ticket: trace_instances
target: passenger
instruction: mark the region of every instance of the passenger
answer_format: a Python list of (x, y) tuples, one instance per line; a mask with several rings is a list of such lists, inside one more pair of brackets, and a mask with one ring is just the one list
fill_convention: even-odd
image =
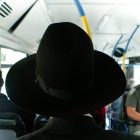
[[(25, 111), (22, 109), (18, 107), (9, 100), (5, 94), (1, 93), (0, 94), (0, 112), (8, 112), (17, 113), (21, 118), (25, 124), (27, 134), (28, 133), (29, 133), (33, 131), (33, 127), (35, 116), (35, 114), (27, 112), (28, 111)], [(0, 69), (0, 90), (2, 87), (4, 82), (2, 77), (2, 73)]]
[(128, 117), (130, 118), (133, 123), (132, 125), (129, 125), (129, 133), (133, 134), (138, 135), (140, 136), (140, 85), (136, 85), (138, 86), (133, 87), (130, 91), (127, 97), (126, 102), (126, 109)]
[(102, 109), (98, 109), (90, 113), (94, 118), (97, 124), (103, 128), (105, 129), (105, 120), (106, 108), (104, 107), (100, 108)]
[(110, 103), (122, 94), (125, 90), (126, 82), (124, 74), (119, 65), (109, 56), (99, 51), (93, 50), (92, 42), (88, 35), (79, 27), (73, 23), (65, 22), (60, 23), (55, 23), (50, 25), (45, 32), (38, 49), (37, 53), (21, 60), (14, 65), (13, 66), (8, 73), (6, 80), (6, 86), (7, 92), (11, 100), (19, 106), (39, 114), (43, 114), (48, 116), (52, 116), (49, 120), (46, 126), (22, 137), (18, 138), (18, 140), (90, 140), (101, 140), (105, 139), (110, 140), (139, 140), (139, 137), (131, 135), (125, 135), (125, 134), (113, 131), (108, 131), (103, 129), (96, 124), (93, 118), (88, 115), (93, 109), (98, 109)]
[(123, 120), (129, 121), (130, 120), (127, 114), (126, 107), (126, 100), (129, 93), (132, 88), (134, 87), (135, 83), (134, 79), (132, 78), (131, 78), (127, 80), (127, 86), (125, 91), (123, 95), (122, 96), (122, 115), (121, 116)]
[(126, 108), (125, 103), (126, 105), (126, 99), (129, 91), (130, 91), (134, 84), (134, 80), (131, 78), (127, 80), (127, 84), (126, 89), (123, 95), (121, 96), (111, 104), (112, 116), (111, 127), (112, 129), (122, 131), (122, 132), (129, 133), (128, 122), (129, 124), (128, 120), (129, 122), (127, 115)]
[(122, 109), (122, 96), (120, 96), (120, 97), (116, 99), (116, 100), (111, 103), (111, 108), (112, 118), (115, 120), (120, 120), (121, 119)]

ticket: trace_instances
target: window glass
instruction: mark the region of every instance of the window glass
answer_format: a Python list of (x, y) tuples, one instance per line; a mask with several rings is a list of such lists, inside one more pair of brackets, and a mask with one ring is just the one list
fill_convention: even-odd
[(2, 74), (4, 80), (4, 84), (1, 90), (2, 93), (7, 94), (6, 91), (5, 86), (5, 82), (6, 76), (11, 66), (15, 63), (23, 58), (25, 58), (27, 55), (24, 53), (8, 49), (4, 48), (1, 48), (1, 56), (0, 54), (1, 58), (0, 56), (1, 60), (0, 58), (1, 62), (1, 66)]

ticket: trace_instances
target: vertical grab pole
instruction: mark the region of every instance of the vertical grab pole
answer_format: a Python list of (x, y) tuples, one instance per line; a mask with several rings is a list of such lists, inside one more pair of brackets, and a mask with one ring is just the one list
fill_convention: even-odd
[(88, 22), (83, 9), (81, 3), (80, 5), (80, 1), (78, 0), (74, 0), (76, 6), (79, 12), (82, 22), (82, 23), (84, 27), (84, 29), (91, 39), (92, 39), (92, 37), (89, 26)]

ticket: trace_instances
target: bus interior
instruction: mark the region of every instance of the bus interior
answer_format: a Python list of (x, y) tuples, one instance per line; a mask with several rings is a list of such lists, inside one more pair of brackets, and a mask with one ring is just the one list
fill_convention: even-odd
[[(136, 85), (140, 84), (140, 44), (139, 35), (140, 37), (140, 0), (0, 0), (0, 66), (2, 73), (4, 81), (8, 72), (12, 65), (21, 59), (26, 57), (32, 54), (36, 53), (37, 50), (42, 37), (46, 29), (51, 23), (64, 22), (70, 22), (74, 23), (80, 27), (85, 30), (90, 37), (93, 43), (94, 49), (102, 52), (112, 57), (122, 68), (125, 74), (127, 79), (132, 78), (134, 79)], [(106, 115), (105, 129), (111, 129), (110, 120), (106, 112)], [(1, 92), (7, 95), (4, 84), (2, 88)], [(42, 120), (42, 124), (39, 124), (40, 126), (47, 122), (47, 119), (43, 118)], [(8, 119), (10, 124), (14, 123)], [(0, 134), (5, 132), (0, 132)], [(0, 123), (1, 125), (1, 118)]]

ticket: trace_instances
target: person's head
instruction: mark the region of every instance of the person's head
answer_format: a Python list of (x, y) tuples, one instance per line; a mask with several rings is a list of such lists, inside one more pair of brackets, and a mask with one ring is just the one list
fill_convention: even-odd
[(0, 91), (4, 83), (2, 76), (2, 71), (0, 69)]
[(38, 49), (37, 53), (27, 57), (14, 64), (7, 75), (6, 82), (6, 87), (7, 93), (10, 99), (16, 104), (26, 109), (34, 112), (40, 114), (45, 114), (49, 116), (78, 116), (84, 114), (89, 113), (98, 108), (100, 108), (108, 104), (114, 100), (122, 94), (125, 90), (126, 82), (124, 74), (120, 67), (116, 62), (116, 61), (109, 56), (103, 53), (93, 49), (93, 45), (91, 40), (85, 31), (78, 26), (72, 23), (66, 22), (59, 23), (50, 24), (44, 34)]
[(135, 80), (133, 78), (129, 78), (127, 81), (127, 88), (130, 89), (133, 87), (134, 87), (135, 83)]

